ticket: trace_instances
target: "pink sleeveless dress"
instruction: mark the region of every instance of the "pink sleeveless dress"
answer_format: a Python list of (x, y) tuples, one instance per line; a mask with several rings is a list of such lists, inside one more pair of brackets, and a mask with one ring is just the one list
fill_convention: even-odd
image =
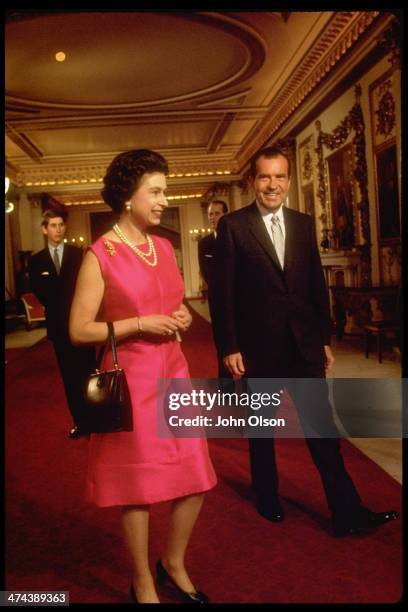
[[(160, 438), (157, 434), (157, 378), (189, 378), (188, 365), (177, 340), (156, 337), (152, 340), (135, 337), (118, 342), (118, 364), (125, 369), (132, 399), (134, 431), (108, 434), (94, 434), (90, 435), (86, 493), (87, 500), (99, 506), (138, 505), (155, 503), (205, 491), (214, 487), (217, 481), (208, 452), (207, 441), (201, 438)], [(144, 261), (126, 244), (99, 238), (90, 248), (97, 257), (105, 284), (105, 291), (99, 320), (114, 321), (127, 318), (152, 314), (170, 314), (179, 307), (183, 297), (184, 288), (171, 244), (167, 240), (153, 236), (158, 258), (157, 266), (151, 267)], [(104, 357), (103, 366), (112, 367), (111, 351), (107, 351)]]

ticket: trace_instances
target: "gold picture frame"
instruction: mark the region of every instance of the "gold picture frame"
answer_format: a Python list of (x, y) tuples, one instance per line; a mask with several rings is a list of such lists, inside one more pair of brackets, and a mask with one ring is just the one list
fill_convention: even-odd
[(354, 201), (354, 193), (355, 185), (353, 169), (353, 158), (352, 145), (348, 144), (336, 150), (336, 151), (326, 158), (328, 171), (330, 200), (332, 244), (335, 249), (347, 250), (355, 247), (356, 243), (356, 219)]

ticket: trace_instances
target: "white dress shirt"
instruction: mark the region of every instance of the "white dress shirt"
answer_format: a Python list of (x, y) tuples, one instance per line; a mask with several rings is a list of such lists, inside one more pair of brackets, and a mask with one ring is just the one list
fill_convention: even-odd
[(51, 257), (51, 258), (54, 262), (54, 257), (55, 249), (57, 249), (60, 263), (60, 267), (62, 265), (62, 261), (64, 248), (64, 242), (62, 242), (56, 247), (54, 246), (49, 243), (48, 242), (48, 247)]
[(266, 227), (267, 231), (272, 243), (273, 243), (272, 226), (272, 216), (273, 214), (277, 216), (279, 220), (283, 235), (284, 241), (286, 238), (285, 225), (284, 221), (283, 208), (282, 204), (277, 212), (272, 212), (257, 202), (257, 206), (261, 214)]

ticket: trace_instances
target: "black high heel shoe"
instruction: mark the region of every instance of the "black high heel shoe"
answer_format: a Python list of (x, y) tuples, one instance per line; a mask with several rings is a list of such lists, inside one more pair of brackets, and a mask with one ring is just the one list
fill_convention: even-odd
[(130, 594), (131, 598), (134, 603), (139, 604), (136, 593), (134, 587), (133, 583), (131, 583), (130, 588)]
[(157, 581), (160, 586), (162, 586), (168, 581), (176, 588), (181, 598), (181, 600), (187, 603), (195, 603), (202, 604), (209, 603), (208, 597), (203, 593), (198, 591), (189, 593), (182, 590), (175, 582), (164, 567), (160, 559), (159, 561), (158, 559), (156, 568), (157, 570)]

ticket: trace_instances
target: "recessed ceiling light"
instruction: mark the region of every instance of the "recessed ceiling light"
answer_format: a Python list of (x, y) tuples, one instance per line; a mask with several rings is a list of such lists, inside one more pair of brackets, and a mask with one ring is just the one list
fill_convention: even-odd
[(64, 52), (60, 51), (55, 54), (55, 57), (56, 61), (61, 62), (65, 61), (66, 58), (66, 54)]

